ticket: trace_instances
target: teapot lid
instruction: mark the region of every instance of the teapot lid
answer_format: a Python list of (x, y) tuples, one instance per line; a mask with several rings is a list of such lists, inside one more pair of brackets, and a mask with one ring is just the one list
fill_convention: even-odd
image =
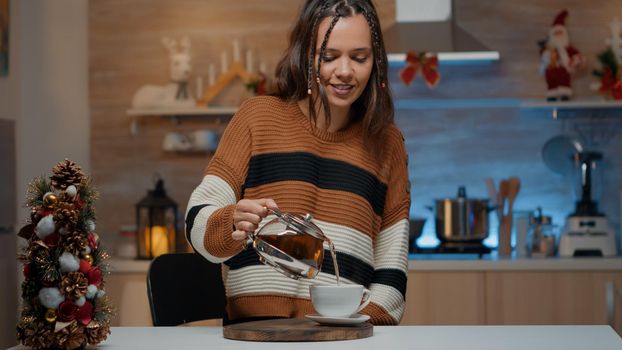
[(304, 217), (294, 214), (283, 212), (277, 209), (269, 209), (268, 210), (275, 214), (278, 218), (287, 224), (294, 227), (302, 232), (307, 233), (316, 238), (324, 240), (326, 238), (320, 228), (311, 221), (313, 219), (312, 215), (308, 213), (304, 215)]

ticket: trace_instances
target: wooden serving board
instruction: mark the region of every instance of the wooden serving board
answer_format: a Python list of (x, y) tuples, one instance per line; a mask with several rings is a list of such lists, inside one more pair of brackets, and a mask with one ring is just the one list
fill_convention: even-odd
[(306, 319), (275, 319), (271, 320), (254, 321), (230, 325), (223, 327), (223, 336), (228, 339), (250, 341), (278, 342), (327, 341), (360, 339), (369, 337), (373, 335), (373, 326), (368, 322), (350, 326), (333, 326), (321, 325), (314, 321)]

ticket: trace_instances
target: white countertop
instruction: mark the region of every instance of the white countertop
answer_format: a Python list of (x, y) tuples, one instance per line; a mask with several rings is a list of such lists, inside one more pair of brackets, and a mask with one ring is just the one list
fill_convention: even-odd
[[(356, 340), (317, 342), (251, 342), (223, 339), (221, 327), (113, 327), (108, 339), (99, 346), (103, 349), (148, 349), (152, 350), (217, 349), (242, 349), (265, 350), (296, 349), (323, 350), (374, 350), (383, 349), (398, 350), (402, 349), (467, 350), (473, 349), (482, 350), (502, 349), (507, 350), (583, 350), (587, 349), (610, 350), (622, 349), (622, 339), (608, 326), (394, 326), (375, 326), (372, 337)], [(21, 345), (10, 349), (27, 349)]]
[[(409, 257), (409, 270), (421, 272), (430, 271), (622, 271), (622, 258), (600, 258), (596, 257), (572, 258), (501, 258), (487, 255), (480, 259), (475, 258), (471, 255), (450, 254), (446, 255), (411, 255)], [(150, 260), (138, 260), (113, 258), (108, 261), (112, 273), (146, 273), (150, 264)]]

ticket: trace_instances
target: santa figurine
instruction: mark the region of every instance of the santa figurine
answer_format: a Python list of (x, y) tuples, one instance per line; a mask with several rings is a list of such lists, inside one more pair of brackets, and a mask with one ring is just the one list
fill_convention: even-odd
[(541, 48), (540, 51), (541, 57), (540, 72), (545, 78), (547, 85), (547, 101), (569, 100), (573, 93), (571, 85), (571, 76), (579, 66), (584, 65), (585, 59), (577, 49), (570, 44), (568, 32), (565, 23), (569, 11), (563, 9), (555, 18), (546, 40), (540, 43)]

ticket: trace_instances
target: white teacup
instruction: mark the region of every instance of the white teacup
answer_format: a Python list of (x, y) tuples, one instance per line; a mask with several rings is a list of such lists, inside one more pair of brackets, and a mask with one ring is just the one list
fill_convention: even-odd
[(370, 301), (371, 294), (370, 290), (361, 285), (355, 284), (341, 284), (337, 285), (310, 285), (310, 295), (312, 303), (316, 311), (321, 315), (327, 317), (350, 317), (360, 311), (368, 305)]

